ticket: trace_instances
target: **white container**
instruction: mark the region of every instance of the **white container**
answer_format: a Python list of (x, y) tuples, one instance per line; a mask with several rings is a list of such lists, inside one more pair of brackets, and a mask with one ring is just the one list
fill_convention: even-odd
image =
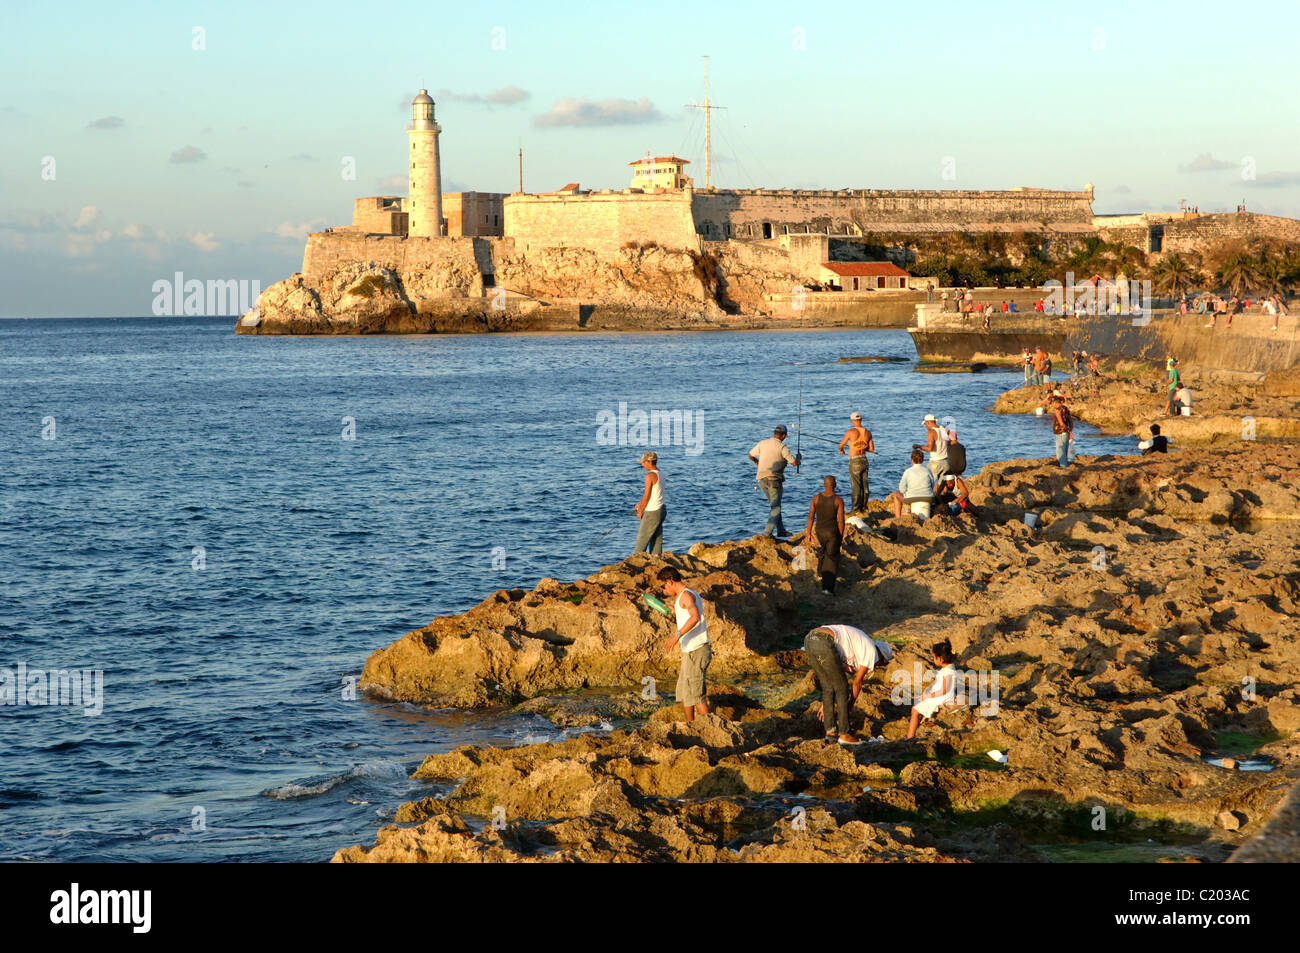
[(1036, 527), (1038, 523), (1038, 514), (1031, 512), (1027, 512), (1024, 514), (1023, 521), (1026, 526), (1032, 529)]
[(1038, 416), (1043, 416), (1046, 410), (1042, 407), (1037, 407), (1034, 413)]
[(1182, 406), (1181, 409), (1181, 415), (1189, 418), (1192, 414), (1192, 408), (1189, 406)]

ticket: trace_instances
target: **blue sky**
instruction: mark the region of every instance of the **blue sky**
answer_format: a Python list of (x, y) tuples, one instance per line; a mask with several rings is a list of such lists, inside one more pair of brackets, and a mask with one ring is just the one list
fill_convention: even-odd
[[(434, 95), (441, 125), (444, 187), (510, 192), (517, 187), (517, 149), (523, 146), (527, 190), (627, 185), (627, 162), (649, 151), (683, 154), (703, 184), (703, 123), (685, 104), (701, 97), (702, 54), (710, 54), (714, 126), (714, 184), (721, 187), (1076, 188), (1095, 183), (1097, 213), (1173, 209), (1183, 197), (1204, 211), (1237, 207), (1300, 218), (1300, 131), (1291, 117), (1300, 3), (1103, 3), (1060, 10), (1043, 3), (765, 3), (493, 4), (278, 2), (59, 4), (5, 0), (0, 66), (0, 317), (150, 314), (153, 282), (182, 270), (187, 278), (254, 279), (265, 287), (299, 269), (305, 232), (349, 221), (354, 196), (403, 191), (409, 99), (421, 85)], [(940, 177), (949, 156), (957, 177)]]

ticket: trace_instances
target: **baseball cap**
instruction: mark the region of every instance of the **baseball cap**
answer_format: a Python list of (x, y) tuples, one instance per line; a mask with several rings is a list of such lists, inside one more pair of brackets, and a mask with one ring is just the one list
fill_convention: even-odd
[(855, 412), (851, 414), (851, 420), (862, 420), (861, 413)]
[(641, 462), (646, 462), (657, 463), (657, 454), (652, 451), (648, 451), (643, 453), (640, 459)]
[(774, 428), (774, 432), (784, 434), (788, 432), (786, 426), (779, 424)]
[(932, 414), (926, 414), (923, 419), (923, 422), (937, 422), (936, 417)]

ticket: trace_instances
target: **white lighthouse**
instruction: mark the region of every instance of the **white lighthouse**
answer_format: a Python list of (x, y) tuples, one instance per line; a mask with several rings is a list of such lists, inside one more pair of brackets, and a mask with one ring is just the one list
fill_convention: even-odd
[(441, 130), (434, 118), (434, 100), (422, 88), (412, 102), (413, 122), (408, 131), (410, 146), (408, 218), (408, 235), (412, 237), (436, 237), (442, 235), (442, 196), (438, 137)]

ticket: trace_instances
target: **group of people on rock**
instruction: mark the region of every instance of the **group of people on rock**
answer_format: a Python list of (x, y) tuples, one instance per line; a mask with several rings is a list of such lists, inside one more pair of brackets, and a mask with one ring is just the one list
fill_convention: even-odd
[[(826, 740), (849, 747), (862, 742), (851, 730), (850, 715), (866, 679), (880, 663), (891, 661), (895, 649), (885, 640), (873, 640), (858, 627), (837, 623), (816, 626), (807, 633), (802, 646), (822, 697), (816, 709), (817, 718), (824, 724)], [(673, 633), (664, 643), (665, 651), (681, 650), (681, 661), (675, 694), (687, 723), (710, 712), (707, 697), (707, 672), (713, 656), (703, 600), (699, 593), (686, 585), (678, 569), (663, 566), (655, 577), (672, 604)], [(942, 709), (964, 707), (968, 701), (959, 695), (956, 659), (947, 639), (932, 646), (931, 657), (938, 670), (932, 684), (914, 697), (906, 739), (914, 738), (922, 721), (932, 718)]]

